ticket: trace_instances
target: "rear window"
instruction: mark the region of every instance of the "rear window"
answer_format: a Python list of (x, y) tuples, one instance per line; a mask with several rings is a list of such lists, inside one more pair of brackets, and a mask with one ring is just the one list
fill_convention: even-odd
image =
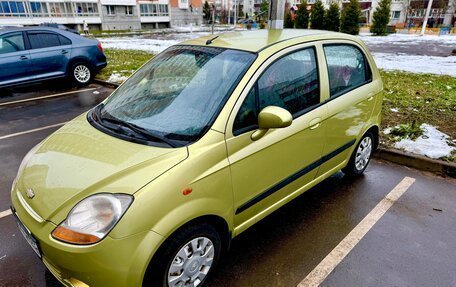
[(330, 84), (330, 91), (331, 97), (337, 96), (356, 88), (372, 80), (372, 74), (366, 58), (358, 47), (348, 44), (333, 44), (323, 46), (326, 59)]
[(32, 49), (48, 48), (49, 47), (60, 46), (59, 35), (52, 33), (28, 33), (28, 35)]
[(60, 44), (63, 45), (70, 45), (72, 44), (71, 40), (63, 36), (59, 35)]

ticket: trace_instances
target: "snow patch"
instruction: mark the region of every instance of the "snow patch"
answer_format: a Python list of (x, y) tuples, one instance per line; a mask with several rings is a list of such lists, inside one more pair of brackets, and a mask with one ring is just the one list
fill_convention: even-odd
[(423, 135), (415, 140), (405, 139), (395, 143), (394, 147), (412, 153), (426, 156), (433, 159), (438, 159), (444, 157), (450, 156), (452, 152), (456, 149), (455, 147), (449, 145), (450, 137), (429, 124), (423, 124), (419, 127), (423, 130)]
[(377, 53), (372, 53), (378, 68), (385, 70), (398, 70), (415, 73), (424, 73), (442, 75), (448, 75), (456, 77), (456, 56), (441, 57), (437, 56), (408, 55), (404, 54)]
[(117, 73), (112, 73), (108, 79), (107, 81), (113, 83), (121, 83), (125, 81), (128, 77), (126, 76), (122, 76), (121, 74)]

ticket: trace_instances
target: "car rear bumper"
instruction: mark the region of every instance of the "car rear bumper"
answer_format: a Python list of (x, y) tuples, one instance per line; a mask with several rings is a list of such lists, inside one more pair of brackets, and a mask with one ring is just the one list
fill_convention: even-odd
[(20, 221), (31, 233), (38, 242), (43, 262), (49, 271), (64, 285), (72, 287), (91, 286), (141, 286), (144, 275), (151, 257), (162, 241), (163, 237), (152, 231), (146, 231), (122, 238), (113, 238), (109, 236), (98, 243), (91, 245), (80, 246), (63, 243), (53, 238), (51, 233), (57, 225), (45, 220), (41, 222), (31, 215), (29, 210), (23, 206), (15, 191), (12, 191), (12, 210)]

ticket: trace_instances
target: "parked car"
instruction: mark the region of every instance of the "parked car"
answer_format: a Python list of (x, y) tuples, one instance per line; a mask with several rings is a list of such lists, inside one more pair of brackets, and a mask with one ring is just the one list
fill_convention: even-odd
[(19, 85), (24, 85), (33, 82), (59, 78), (65, 78), (79, 86), (83, 86), (89, 84), (96, 73), (107, 65), (106, 58), (101, 45), (97, 40), (87, 39), (81, 36), (68, 32), (57, 29), (45, 27), (31, 27), (29, 28), (12, 28), (0, 29), (0, 88), (4, 88)]
[(62, 30), (73, 33), (79, 35), (81, 34), (77, 31), (77, 30), (69, 28), (66, 26), (61, 24), (53, 23), (43, 23), (39, 26), (50, 27)]
[(203, 286), (222, 255), (226, 253), (232, 239), (266, 216), (341, 169), (350, 177), (363, 174), (378, 143), (382, 97), (382, 82), (374, 60), (360, 38), (338, 33), (308, 30), (260, 30), (256, 31), (240, 31), (196, 39), (171, 47), (155, 57), (135, 73), (101, 104), (70, 122), (31, 150), (21, 164), (11, 192), (13, 213), (26, 239), (50, 271), (66, 286)]

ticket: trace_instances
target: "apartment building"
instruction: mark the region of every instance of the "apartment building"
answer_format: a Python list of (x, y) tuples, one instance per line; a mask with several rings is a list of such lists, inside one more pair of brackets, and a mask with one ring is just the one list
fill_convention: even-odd
[[(429, 0), (392, 0), (389, 25), (395, 25), (399, 27), (404, 26), (418, 26), (422, 25)], [(456, 17), (455, 12), (455, 5), (454, 1), (448, 0), (444, 0), (436, 1), (434, 0), (432, 6), (431, 12), (429, 17), (428, 26), (433, 27), (440, 25), (454, 25)], [(362, 14), (362, 21), (367, 24), (371, 24), (372, 22), (373, 13), (378, 5), (379, 0), (359, 0)], [(344, 0), (340, 1), (334, 0), (322, 0), (323, 4), (327, 8), (332, 1), (337, 1), (342, 9), (350, 0)], [(295, 7), (301, 3), (301, 0), (288, 0), (288, 7)], [(316, 0), (307, 0), (309, 10)]]
[(63, 24), (71, 28), (82, 30), (83, 23), (86, 22), (91, 30), (136, 30), (148, 28), (162, 28), (170, 26), (169, 0), (70, 0), (3, 0), (0, 3), (0, 26), (21, 25), (25, 26), (32, 25), (38, 25), (42, 23), (52, 23)]
[(171, 26), (186, 26), (191, 24), (194, 25), (201, 25), (203, 20), (203, 14), (202, 10), (203, 0), (170, 0)]

